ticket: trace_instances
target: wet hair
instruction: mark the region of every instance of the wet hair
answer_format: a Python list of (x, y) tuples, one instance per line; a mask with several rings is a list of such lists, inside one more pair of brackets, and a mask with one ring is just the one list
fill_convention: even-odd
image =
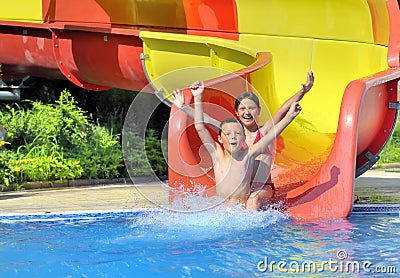
[(255, 102), (258, 107), (260, 107), (260, 103), (259, 99), (254, 93), (250, 92), (244, 92), (237, 97), (235, 101), (234, 108), (237, 113), (238, 109), (238, 108), (242, 100), (247, 99), (249, 99)]
[(243, 125), (238, 119), (234, 118), (228, 118), (226, 119), (220, 123), (219, 130), (219, 134), (220, 136), (222, 132), (222, 128), (224, 124), (231, 123), (239, 123), (242, 127), (244, 131), (244, 129)]

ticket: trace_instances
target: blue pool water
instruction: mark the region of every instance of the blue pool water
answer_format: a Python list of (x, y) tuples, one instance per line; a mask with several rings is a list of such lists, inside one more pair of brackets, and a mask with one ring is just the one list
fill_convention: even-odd
[(147, 210), (120, 212), (97, 212), (81, 214), (48, 214), (0, 216), (0, 277), (247, 277), (292, 276), (294, 272), (309, 276), (327, 276), (360, 277), (373, 275), (379, 277), (397, 276), (400, 271), (400, 218), (398, 214), (354, 214), (349, 219), (336, 220), (298, 221), (274, 210), (259, 212), (250, 212), (235, 208), (217, 207), (211, 210), (194, 213), (178, 213), (165, 210)]

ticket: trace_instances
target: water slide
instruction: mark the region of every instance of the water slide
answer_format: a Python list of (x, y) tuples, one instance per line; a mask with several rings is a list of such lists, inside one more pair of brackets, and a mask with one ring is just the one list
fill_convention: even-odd
[[(243, 91), (250, 90), (258, 94), (263, 101), (261, 123), (267, 120), (287, 98), (299, 90), (309, 70), (314, 72), (316, 80), (314, 87), (302, 101), (303, 112), (278, 138), (275, 145), (276, 153), (271, 176), (277, 188), (275, 198), (291, 216), (306, 219), (347, 217), (352, 212), (354, 180), (374, 165), (395, 126), (399, 109), (398, 84), (400, 77), (400, 12), (396, 0), (324, 0), (318, 1), (264, 0), (86, 0), (0, 0), (0, 59), (2, 84), (32, 76), (69, 80), (80, 87), (97, 91), (115, 87), (139, 91), (146, 87), (149, 93), (154, 93), (164, 101), (174, 88), (184, 88), (187, 103), (192, 101), (186, 87), (198, 77), (205, 80), (206, 87), (204, 99), (206, 112), (219, 120), (232, 113), (234, 98)], [(209, 169), (210, 161), (201, 152), (200, 142), (193, 127), (192, 119), (172, 105), (168, 135), (169, 186), (178, 188), (183, 184), (189, 191), (196, 183), (207, 187), (207, 194), (213, 195), (213, 173)], [(17, 90), (10, 90), (10, 85), (2, 85), (0, 99), (18, 99)]]

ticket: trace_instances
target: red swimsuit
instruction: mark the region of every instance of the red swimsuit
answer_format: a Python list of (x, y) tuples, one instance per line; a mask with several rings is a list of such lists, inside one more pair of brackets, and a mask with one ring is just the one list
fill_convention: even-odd
[[(262, 137), (262, 135), (259, 129), (257, 130), (257, 134), (254, 140), (253, 144), (256, 144)], [(263, 154), (272, 154), (269, 149), (267, 146), (263, 152)], [(242, 147), (242, 149), (246, 149), (248, 146), (246, 142), (243, 142)]]
[[(272, 183), (271, 176), (269, 176), (267, 181), (265, 182), (264, 186), (267, 185), (271, 187), (274, 192), (275, 192), (275, 190), (274, 183)], [(259, 129), (257, 130), (257, 134), (254, 140), (253, 144), (256, 144), (262, 137), (262, 135)], [(268, 147), (267, 146), (263, 152), (263, 154), (272, 154)], [(244, 149), (248, 147), (246, 142), (243, 142), (242, 148)]]

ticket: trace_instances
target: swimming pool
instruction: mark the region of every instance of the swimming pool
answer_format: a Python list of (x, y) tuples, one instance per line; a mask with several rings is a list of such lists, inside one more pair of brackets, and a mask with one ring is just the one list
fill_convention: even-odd
[(179, 213), (166, 210), (149, 210), (73, 213), (0, 215), (0, 277), (219, 277), (292, 276), (293, 272), (319, 276), (359, 276), (372, 275), (386, 277), (400, 271), (400, 214), (374, 214), (356, 213), (347, 219), (336, 220), (303, 221), (295, 220), (278, 211), (249, 212), (238, 208), (217, 207), (207, 211), (192, 213)]

